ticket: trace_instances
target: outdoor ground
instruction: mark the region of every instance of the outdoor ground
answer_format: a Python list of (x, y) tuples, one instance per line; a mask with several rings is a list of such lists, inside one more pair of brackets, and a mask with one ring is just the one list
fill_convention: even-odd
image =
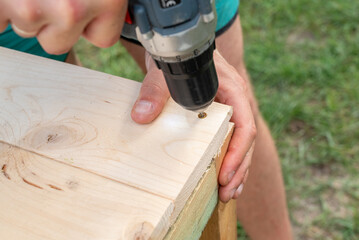
[[(253, 82), (262, 113), (269, 124), (277, 144), (281, 159), (291, 219), (297, 239), (359, 239), (359, 1), (345, 0), (338, 1), (314, 0), (242, 0), (239, 10), (244, 31), (245, 43), (245, 60)], [(81, 40), (76, 49), (84, 66), (135, 80), (141, 80), (143, 75), (122, 47), (118, 44), (112, 48), (100, 50)], [(248, 239), (240, 228), (241, 234), (238, 239)]]

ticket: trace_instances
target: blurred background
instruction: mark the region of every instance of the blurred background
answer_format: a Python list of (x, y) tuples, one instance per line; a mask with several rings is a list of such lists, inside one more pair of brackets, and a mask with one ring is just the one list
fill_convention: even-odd
[[(296, 239), (359, 239), (359, 1), (347, 0), (328, 1), (324, 0), (242, 0), (239, 9), (244, 34), (245, 48), (245, 61), (252, 80), (262, 113), (269, 125), (278, 148), (285, 182), (290, 215)], [(75, 47), (83, 66), (138, 81), (143, 79), (143, 74), (120, 44), (107, 49), (98, 49), (82, 39)], [(248, 239), (239, 225), (239, 239)]]

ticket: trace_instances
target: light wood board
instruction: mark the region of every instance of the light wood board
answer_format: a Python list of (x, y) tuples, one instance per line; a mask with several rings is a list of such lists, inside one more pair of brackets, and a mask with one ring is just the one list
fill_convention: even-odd
[[(215, 103), (207, 110), (208, 116), (204, 119), (198, 119), (195, 113), (183, 110), (170, 99), (160, 117), (151, 124), (141, 125), (134, 123), (130, 117), (130, 111), (140, 89), (140, 83), (75, 66), (0, 48), (0, 116), (1, 168), (5, 166), (5, 171), (0, 174), (0, 239), (40, 239), (39, 234), (45, 239), (136, 239), (136, 237), (159, 239), (163, 237), (174, 222), (224, 140), (232, 111), (230, 107)], [(67, 189), (73, 177), (81, 188), (75, 191)], [(1, 227), (13, 225), (13, 234)], [(36, 237), (31, 237), (31, 232), (36, 232)], [(22, 236), (15, 237), (23, 231)]]
[[(221, 218), (221, 213), (217, 211), (218, 205), (227, 205), (218, 201), (218, 185), (217, 180), (219, 171), (230, 141), (234, 128), (234, 124), (230, 123), (230, 127), (218, 154), (213, 160), (211, 164), (206, 171), (184, 207), (177, 220), (171, 227), (164, 240), (175, 240), (180, 239), (184, 240), (199, 239), (201, 235), (201, 240), (235, 240), (237, 235), (230, 235), (234, 237), (222, 238), (221, 239), (220, 232), (224, 230), (230, 230), (234, 232), (236, 230), (236, 217), (232, 218), (236, 213), (236, 208), (232, 209), (232, 215), (226, 214), (225, 218), (229, 218), (227, 224), (231, 224), (231, 228), (222, 228), (218, 227), (219, 222), (223, 222)], [(213, 222), (210, 226), (206, 225), (208, 221)], [(234, 229), (232, 228), (233, 224), (235, 225)], [(209, 229), (209, 227), (214, 229)]]

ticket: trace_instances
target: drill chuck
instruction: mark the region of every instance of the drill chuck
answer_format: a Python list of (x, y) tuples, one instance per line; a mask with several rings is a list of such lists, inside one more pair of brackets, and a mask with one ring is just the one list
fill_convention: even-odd
[(175, 102), (177, 103), (187, 110), (198, 111), (207, 108), (213, 101), (218, 89), (218, 81), (213, 59), (213, 52), (215, 48), (214, 40), (209, 48), (197, 56), (184, 61), (174, 62), (167, 62), (155, 59), (158, 68), (162, 70), (170, 93)]

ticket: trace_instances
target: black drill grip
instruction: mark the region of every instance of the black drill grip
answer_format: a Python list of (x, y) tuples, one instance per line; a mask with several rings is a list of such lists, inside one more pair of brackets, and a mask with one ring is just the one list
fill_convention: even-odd
[(189, 110), (196, 111), (208, 107), (212, 102), (218, 90), (218, 79), (213, 60), (213, 52), (215, 48), (214, 41), (208, 49), (201, 54), (189, 60), (178, 62), (166, 62), (155, 60), (158, 68), (162, 70), (169, 90), (172, 98), (181, 106)]

